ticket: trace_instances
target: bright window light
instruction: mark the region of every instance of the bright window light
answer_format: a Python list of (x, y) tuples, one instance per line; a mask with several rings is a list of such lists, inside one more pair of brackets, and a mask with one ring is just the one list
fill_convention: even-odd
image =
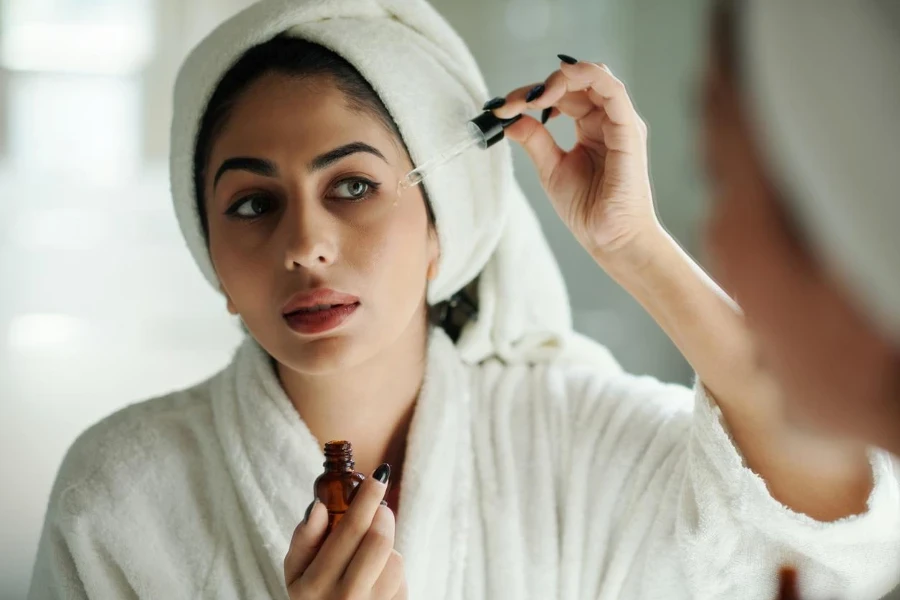
[(63, 346), (74, 342), (83, 336), (88, 328), (85, 322), (69, 315), (49, 313), (39, 314), (26, 314), (15, 316), (10, 324), (8, 335), (8, 345), (13, 351), (18, 351), (58, 349)]
[(0, 61), (7, 68), (13, 70), (61, 72), (89, 74), (124, 75), (134, 73), (141, 69), (153, 53), (153, 26), (149, 0), (0, 0), (4, 12), (0, 25)]

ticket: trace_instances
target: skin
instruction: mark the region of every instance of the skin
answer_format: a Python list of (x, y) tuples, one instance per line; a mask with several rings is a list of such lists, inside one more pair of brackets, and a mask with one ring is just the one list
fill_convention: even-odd
[(715, 202), (706, 237), (717, 275), (732, 294), (739, 298), (755, 337), (760, 360), (775, 377), (785, 392), (784, 413), (791, 424), (813, 436), (858, 440), (900, 453), (900, 351), (884, 338), (813, 256), (785, 213), (783, 201), (768, 176), (743, 109), (740, 93), (726, 67), (714, 54), (710, 55), (705, 86), (704, 143)]
[[(434, 276), (439, 249), (418, 189), (397, 200), (396, 183), (411, 166), (396, 141), (371, 116), (353, 112), (329, 81), (268, 75), (239, 97), (225, 129), (213, 144), (206, 185), (210, 230), (210, 252), (231, 311), (240, 314), (251, 333), (276, 361), (278, 373), (289, 397), (317, 439), (353, 438), (358, 467), (366, 473), (381, 461), (402, 465), (403, 442), (424, 372), (426, 332), (425, 282)], [(511, 92), (496, 113), (503, 117), (552, 106), (576, 122), (579, 143), (567, 153), (558, 147), (545, 127), (527, 115), (507, 130), (507, 138), (522, 144), (534, 163), (550, 202), (571, 232), (597, 262), (647, 309), (688, 359), (718, 403), (740, 451), (778, 499), (798, 511), (826, 521), (863, 511), (872, 482), (865, 454), (859, 446), (809, 439), (786, 424), (777, 387), (758, 363), (755, 344), (735, 303), (683, 252), (656, 220), (647, 167), (646, 126), (639, 118), (622, 83), (603, 65), (583, 63), (562, 66), (547, 79), (544, 95), (529, 103), (524, 100), (530, 85)], [(323, 544), (325, 521), (321, 505), (296, 530), (285, 563), (285, 583), (293, 599), (404, 597), (406, 587), (393, 550), (393, 512), (378, 506), (386, 487), (369, 477), (347, 515)], [(325, 285), (361, 297), (361, 309), (339, 329), (322, 336), (297, 336), (283, 321), (280, 310), (290, 294), (316, 285)], [(364, 174), (390, 193), (365, 205), (335, 201), (331, 190), (348, 176)], [(261, 190), (279, 207), (254, 222), (237, 221), (224, 215), (232, 203)], [(387, 161), (360, 152), (333, 164), (327, 171), (313, 172), (306, 167), (317, 155), (356, 140), (380, 149)], [(214, 174), (229, 157), (262, 157), (277, 167), (277, 176), (229, 170), (214, 186)]]

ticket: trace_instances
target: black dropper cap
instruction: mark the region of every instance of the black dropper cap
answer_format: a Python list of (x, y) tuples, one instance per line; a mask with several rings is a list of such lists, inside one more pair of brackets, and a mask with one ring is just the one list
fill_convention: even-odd
[(469, 121), (469, 129), (472, 134), (477, 136), (481, 139), (480, 146), (483, 149), (489, 148), (504, 138), (504, 129), (521, 119), (522, 115), (518, 115), (508, 119), (503, 119), (497, 116), (492, 111), (485, 111), (480, 115)]

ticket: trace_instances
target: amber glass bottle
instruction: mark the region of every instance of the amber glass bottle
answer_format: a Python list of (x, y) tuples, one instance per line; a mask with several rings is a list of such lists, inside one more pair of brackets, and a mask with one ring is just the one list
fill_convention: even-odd
[(782, 567), (779, 576), (779, 594), (776, 600), (800, 600), (797, 581), (797, 574), (793, 567)]
[(332, 441), (325, 444), (325, 471), (315, 480), (314, 491), (316, 498), (325, 505), (328, 512), (328, 524), (326, 532), (326, 537), (341, 519), (348, 508), (355, 488), (366, 478), (361, 473), (355, 472), (351, 444), (346, 441)]

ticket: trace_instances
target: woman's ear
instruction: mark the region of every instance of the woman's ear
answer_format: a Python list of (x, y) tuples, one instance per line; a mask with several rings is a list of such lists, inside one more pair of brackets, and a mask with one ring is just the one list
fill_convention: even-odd
[(236, 316), (239, 314), (237, 309), (229, 295), (222, 285), (220, 283), (219, 288), (221, 292), (226, 298), (226, 306), (229, 313)]
[(428, 281), (434, 281), (438, 275), (439, 269), (438, 265), (440, 257), (440, 245), (437, 233), (434, 227), (429, 227), (428, 252), (428, 266), (426, 274)]

